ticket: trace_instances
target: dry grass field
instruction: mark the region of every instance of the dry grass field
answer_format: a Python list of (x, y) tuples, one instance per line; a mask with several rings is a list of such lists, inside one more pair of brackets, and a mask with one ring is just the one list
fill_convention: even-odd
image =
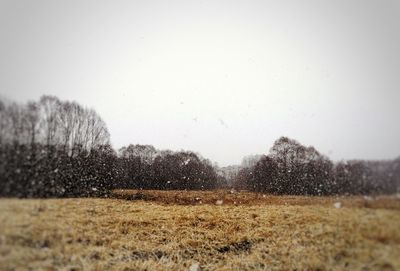
[[(375, 198), (351, 197), (347, 198), (267, 196), (245, 192), (218, 191), (214, 192), (156, 191), (114, 191), (115, 199), (58, 199), (36, 200), (0, 199), (0, 270), (191, 270), (223, 270), (400, 270), (400, 200), (395, 197), (381, 197)], [(339, 209), (333, 205), (338, 202), (342, 203)]]

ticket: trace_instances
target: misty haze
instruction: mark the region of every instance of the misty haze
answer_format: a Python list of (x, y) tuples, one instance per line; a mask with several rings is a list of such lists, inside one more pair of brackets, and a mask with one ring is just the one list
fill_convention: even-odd
[(394, 0), (302, 1), (207, 1), (122, 1), (0, 0), (0, 270), (364, 270), (400, 270), (400, 90), (400, 2)]

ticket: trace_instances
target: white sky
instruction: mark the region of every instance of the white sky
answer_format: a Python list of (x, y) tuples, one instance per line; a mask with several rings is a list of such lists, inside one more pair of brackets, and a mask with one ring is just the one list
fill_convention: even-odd
[(37, 100), (43, 94), (50, 94), (95, 108), (108, 125), (115, 149), (130, 143), (151, 144), (160, 149), (187, 149), (197, 151), (221, 165), (240, 163), (243, 156), (254, 153), (266, 153), (278, 137), (286, 135), (314, 147), (335, 160), (356, 158), (373, 159), (393, 158), (400, 155), (400, 0), (285, 1), (205, 1), (114, 1), (0, 0), (0, 95), (16, 101)]

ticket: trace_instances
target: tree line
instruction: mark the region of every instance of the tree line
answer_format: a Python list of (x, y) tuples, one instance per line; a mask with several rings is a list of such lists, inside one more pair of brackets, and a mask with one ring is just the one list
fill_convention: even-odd
[(245, 157), (242, 168), (231, 167), (219, 168), (200, 155), (190, 151), (182, 151), (158, 150), (150, 145), (130, 145), (115, 151), (110, 144), (110, 135), (105, 123), (95, 110), (82, 106), (75, 102), (63, 101), (53, 96), (42, 96), (39, 101), (33, 101), (22, 104), (0, 101), (0, 196), (27, 197), (60, 197), (107, 196), (112, 189), (191, 189), (200, 190), (232, 187), (270, 194), (309, 195), (391, 193), (400, 192), (400, 158), (392, 161), (349, 161), (334, 163), (312, 147), (307, 147), (292, 139), (283, 136), (275, 142), (268, 155), (251, 156)]
[[(252, 162), (250, 166), (244, 167), (237, 174), (234, 181), (234, 186), (238, 189), (245, 189), (260, 192), (279, 195), (341, 195), (372, 194), (392, 194), (400, 191), (400, 158), (390, 161), (364, 161), (360, 160), (346, 161), (335, 163), (325, 156), (320, 154), (313, 146), (307, 147), (292, 139), (286, 137), (282, 137), (275, 142), (268, 155), (264, 155)], [(245, 162), (249, 165), (249, 160)]]
[(223, 181), (216, 173), (210, 161), (193, 152), (185, 151), (176, 152), (170, 151), (160, 151), (149, 145), (131, 145), (121, 148), (117, 153), (110, 145), (110, 136), (105, 123), (97, 113), (92, 109), (84, 107), (75, 102), (63, 101), (53, 96), (42, 96), (39, 101), (23, 104), (0, 102), (0, 196), (29, 197), (65, 197), (88, 196), (107, 196), (112, 189), (121, 188), (162, 189), (210, 189), (215, 188)]

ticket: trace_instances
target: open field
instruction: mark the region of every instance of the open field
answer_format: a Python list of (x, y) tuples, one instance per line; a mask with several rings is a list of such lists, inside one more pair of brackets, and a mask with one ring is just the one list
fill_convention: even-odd
[[(343, 198), (271, 197), (244, 192), (232, 194), (228, 191), (200, 192), (171, 191), (167, 192), (151, 191), (124, 191), (134, 200), (114, 199), (59, 199), (37, 200), (0, 199), (0, 270), (187, 270), (196, 262), (203, 270), (400, 270), (400, 200), (395, 197), (381, 197), (374, 199), (359, 197)], [(334, 208), (334, 202), (341, 202), (342, 208)], [(222, 204), (215, 204), (217, 200), (222, 200)]]
[(210, 204), (215, 204), (218, 200), (222, 205), (309, 205), (330, 206), (339, 201), (341, 206), (361, 208), (363, 207), (377, 209), (377, 208), (390, 209), (396, 209), (400, 211), (400, 195), (388, 196), (377, 196), (373, 197), (369, 196), (324, 197), (290, 196), (276, 196), (244, 191), (226, 190), (198, 191), (170, 190), (172, 191), (158, 190), (113, 190), (112, 197), (121, 199), (132, 200), (141, 200), (155, 202), (163, 204), (195, 205)]

